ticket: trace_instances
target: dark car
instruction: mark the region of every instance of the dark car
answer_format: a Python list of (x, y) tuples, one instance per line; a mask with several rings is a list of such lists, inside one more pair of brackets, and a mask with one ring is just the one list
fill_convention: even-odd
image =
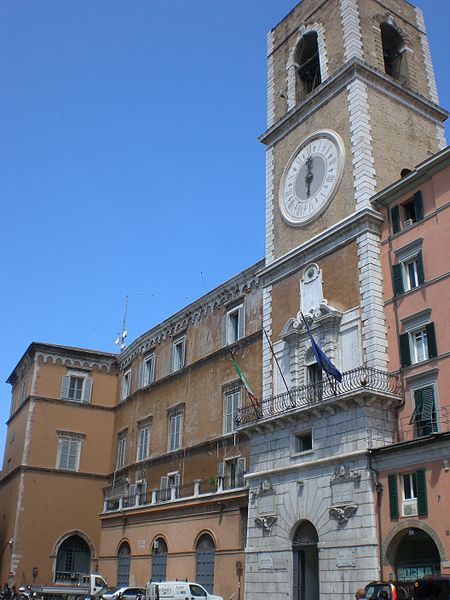
[(365, 590), (366, 594), (366, 600), (412, 600), (414, 591), (414, 582), (399, 582), (390, 581), (386, 582), (372, 582), (366, 586)]
[(414, 600), (448, 600), (450, 597), (450, 577), (424, 577), (424, 578), (416, 581), (414, 585)]

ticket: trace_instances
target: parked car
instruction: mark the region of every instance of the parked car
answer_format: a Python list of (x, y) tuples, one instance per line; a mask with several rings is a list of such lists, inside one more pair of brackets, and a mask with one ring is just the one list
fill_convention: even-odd
[(120, 600), (144, 600), (145, 596), (145, 589), (141, 588), (133, 587), (116, 587), (109, 589), (101, 595), (104, 600), (118, 600), (120, 597)]
[(414, 600), (447, 600), (450, 596), (450, 577), (432, 577), (427, 576), (416, 581), (414, 585)]
[(390, 581), (386, 582), (372, 582), (367, 585), (365, 589), (366, 595), (366, 600), (412, 600), (414, 591), (414, 582), (397, 582)]
[(205, 600), (223, 600), (222, 597), (210, 594), (204, 587), (197, 583), (177, 580), (178, 581), (150, 582), (146, 587), (146, 600), (194, 600), (198, 599)]

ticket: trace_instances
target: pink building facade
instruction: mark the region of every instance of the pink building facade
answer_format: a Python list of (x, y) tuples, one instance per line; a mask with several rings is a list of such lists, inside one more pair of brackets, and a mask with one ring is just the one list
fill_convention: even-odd
[(375, 487), (379, 510), (378, 520), (381, 574), (384, 579), (412, 580), (427, 574), (450, 575), (450, 430), (449, 425), (450, 393), (450, 147), (421, 164), (412, 172), (403, 173), (404, 177), (373, 198), (374, 205), (384, 216), (381, 244), (384, 295), (390, 371), (398, 371), (403, 394), (403, 402), (397, 412), (396, 443), (372, 452), (371, 461), (377, 483)]

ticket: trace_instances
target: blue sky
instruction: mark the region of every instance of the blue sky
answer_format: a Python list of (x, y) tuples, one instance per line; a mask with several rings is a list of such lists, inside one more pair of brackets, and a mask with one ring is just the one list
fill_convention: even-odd
[[(0, 138), (1, 306), (0, 350), (0, 449), (3, 445), (11, 388), (4, 382), (32, 340), (115, 351), (114, 339), (121, 326), (125, 294), (129, 295), (128, 329), (130, 341), (185, 305), (264, 256), (264, 147), (256, 140), (266, 124), (266, 32), (296, 5), (295, 0), (188, 1), (46, 0), (3, 0), (0, 4), (1, 134)], [(450, 109), (450, 85), (446, 76), (450, 51), (450, 2), (446, 0), (419, 0), (415, 3), (424, 9), (442, 105)]]

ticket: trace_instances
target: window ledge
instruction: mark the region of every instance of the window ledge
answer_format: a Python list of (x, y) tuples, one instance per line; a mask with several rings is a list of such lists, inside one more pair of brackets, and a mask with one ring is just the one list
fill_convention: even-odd
[(310, 449), (312, 450), (308, 450), (297, 452), (292, 452), (290, 456), (292, 459), (305, 456), (313, 455), (315, 451), (314, 449)]

